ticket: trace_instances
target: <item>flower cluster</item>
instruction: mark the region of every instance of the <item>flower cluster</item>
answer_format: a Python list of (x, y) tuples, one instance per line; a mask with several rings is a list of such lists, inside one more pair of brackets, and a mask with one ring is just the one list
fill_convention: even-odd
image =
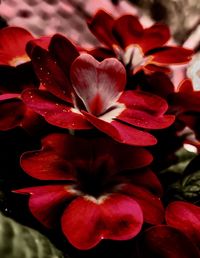
[(100, 42), (100, 48), (86, 49), (59, 34), (35, 38), (27, 30), (17, 27), (9, 27), (0, 29), (0, 131), (7, 131), (20, 129), (32, 135), (41, 142), (41, 147), (36, 150), (29, 148), (21, 155), (20, 166), (27, 175), (36, 179), (33, 186), (13, 187), (12, 192), (29, 195), (28, 206), (34, 217), (47, 228), (60, 227), (66, 240), (76, 248), (82, 250), (93, 248), (103, 239), (136, 241), (135, 257), (199, 258), (200, 252), (200, 208), (186, 200), (177, 201), (175, 196), (169, 197), (162, 179), (162, 171), (176, 162), (176, 152), (188, 143), (199, 149), (200, 93), (197, 87), (193, 87), (192, 81), (185, 77), (176, 88), (171, 80), (176, 74), (171, 65), (187, 64), (190, 60), (194, 51), (182, 47), (168, 45), (170, 34), (167, 25), (156, 24), (148, 28), (144, 28), (136, 16), (124, 15), (116, 19), (101, 9), (88, 23), (88, 27)]

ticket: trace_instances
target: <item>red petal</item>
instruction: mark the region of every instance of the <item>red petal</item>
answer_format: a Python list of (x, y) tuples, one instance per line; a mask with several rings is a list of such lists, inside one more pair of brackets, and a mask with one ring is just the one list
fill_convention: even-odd
[(153, 64), (150, 62), (151, 63), (147, 63), (143, 68), (144, 69), (146, 74), (152, 74), (156, 72), (157, 72), (165, 73), (169, 75), (173, 72), (172, 71), (169, 67), (162, 66), (161, 67), (159, 63), (158, 65)]
[(7, 93), (0, 95), (0, 103), (5, 100), (12, 100), (12, 99), (16, 101), (18, 100), (16, 99), (20, 99), (20, 94), (16, 93)]
[[(115, 161), (117, 165), (117, 170), (118, 172), (126, 170), (130, 170), (143, 167), (150, 164), (152, 162), (153, 158), (151, 154), (147, 151), (144, 149), (139, 147), (129, 146), (122, 144), (112, 142), (111, 149), (107, 142), (107, 144), (105, 144), (105, 148), (104, 152), (112, 153), (112, 156)], [(120, 148), (120, 153), (119, 151)]]
[(61, 213), (66, 202), (75, 197), (75, 192), (69, 187), (65, 185), (49, 185), (47, 186), (42, 186), (25, 188), (23, 189), (13, 191), (17, 193), (27, 194), (26, 193), (31, 195), (29, 201), (29, 208), (31, 212), (37, 219), (38, 220), (47, 227), (52, 227), (57, 224), (58, 226), (60, 213)]
[(149, 93), (137, 91), (126, 91), (120, 96), (119, 102), (126, 104), (126, 109), (119, 114), (116, 118), (121, 121), (135, 126), (144, 128), (149, 129), (157, 129), (166, 128), (174, 122), (174, 116), (168, 115), (163, 116), (163, 114), (168, 108), (167, 102), (163, 99), (155, 95), (152, 95)]
[(109, 14), (102, 10), (99, 10), (95, 15), (89, 22), (88, 20), (88, 26), (91, 31), (98, 39), (98, 40), (111, 48), (114, 43), (117, 44), (115, 41), (114, 37), (112, 35), (112, 28), (114, 23), (114, 19)]
[(153, 257), (158, 258), (156, 257), (163, 258), (199, 258), (200, 254), (197, 249), (191, 241), (186, 236), (176, 229), (168, 226), (162, 225), (154, 227), (153, 227), (148, 230), (143, 234), (141, 239), (140, 240), (140, 244), (138, 248), (139, 252), (139, 256), (137, 257), (144, 258), (151, 258)]
[(49, 44), (51, 40), (51, 37), (49, 36), (44, 36), (36, 39), (34, 39), (30, 41), (26, 44), (26, 51), (30, 57), (32, 56), (32, 52), (35, 46), (39, 46), (47, 50), (48, 50)]
[(69, 79), (70, 73), (70, 68), (72, 63), (79, 55), (79, 53), (75, 46), (66, 38), (64, 36), (57, 34), (55, 34), (52, 38), (49, 46), (49, 50), (51, 54), (55, 59), (60, 67)]
[(10, 64), (10, 63), (14, 58), (19, 57), (27, 55), (26, 54), (25, 48), (28, 41), (33, 39), (33, 37), (29, 32), (22, 28), (16, 27), (7, 27), (0, 30), (0, 64)]
[(193, 242), (196, 243), (200, 250), (200, 207), (193, 205), (193, 204), (181, 201), (175, 201), (171, 203), (167, 206), (166, 213), (166, 218), (167, 224), (174, 227), (178, 229), (184, 233), (189, 237), (190, 237)]
[(141, 209), (137, 203), (131, 199), (125, 196), (117, 194), (113, 194), (108, 196), (103, 196), (98, 199), (88, 196), (78, 198), (69, 205), (65, 211), (62, 218), (62, 228), (64, 233), (72, 245), (79, 249), (88, 249), (93, 247), (100, 242), (101, 239), (105, 238), (109, 239), (122, 240), (130, 239), (131, 238), (138, 234), (141, 229), (142, 223), (143, 222)]
[(180, 84), (178, 87), (178, 91), (181, 92), (190, 93), (194, 91), (192, 83), (193, 82), (189, 79), (184, 79)]
[(140, 91), (132, 90), (130, 91), (126, 91), (123, 93), (118, 101), (125, 104), (126, 106), (127, 107), (131, 109), (143, 111), (150, 114), (155, 116), (159, 116), (163, 114), (167, 111), (168, 107), (168, 105), (166, 101), (162, 98), (156, 95), (143, 91)]
[(157, 52), (152, 54), (150, 53), (149, 53), (152, 57), (152, 63), (156, 63), (164, 65), (173, 64), (187, 63), (192, 57), (193, 51), (182, 47), (175, 47), (165, 46), (167, 47), (160, 48)]
[(87, 54), (83, 54), (74, 61), (71, 68), (71, 79), (75, 90), (77, 94), (81, 99), (84, 103), (88, 111), (89, 112), (95, 115), (99, 115), (103, 113), (110, 107), (115, 104), (115, 102), (119, 97), (119, 96), (124, 89), (126, 81), (126, 74), (124, 66), (118, 60), (114, 58), (110, 58), (106, 59), (100, 63), (91, 56)]
[(33, 177), (42, 180), (73, 180), (75, 177), (74, 173), (75, 173), (73, 165), (68, 161), (59, 156), (54, 152), (51, 152), (53, 151), (46, 149), (48, 150), (25, 152), (21, 157), (21, 166), (24, 170), (28, 174)]
[(2, 131), (11, 129), (21, 125), (25, 115), (26, 107), (22, 101), (18, 99), (13, 99), (9, 100), (0, 102), (0, 130), (2, 130)]
[(119, 192), (127, 195), (135, 200), (140, 206), (143, 212), (144, 217), (144, 221), (151, 224), (159, 224), (163, 222), (164, 220), (164, 209), (162, 204), (160, 200), (161, 199), (154, 195), (146, 189), (145, 188), (130, 184), (125, 184), (120, 187)]
[(91, 50), (87, 51), (87, 53), (91, 55), (96, 59), (99, 61), (103, 61), (106, 57), (107, 58), (115, 57), (115, 53), (110, 49), (101, 47), (96, 47), (98, 48), (95, 48)]
[(102, 218), (105, 226), (103, 234), (104, 238), (116, 240), (125, 240), (130, 239), (137, 235), (140, 231), (143, 223), (143, 216), (142, 211), (139, 205), (135, 201), (128, 197), (124, 195), (118, 194), (112, 194), (103, 200), (102, 199), (101, 208)]
[(144, 31), (142, 26), (137, 18), (137, 17), (130, 15), (126, 15), (122, 16), (118, 19), (115, 22), (113, 26), (113, 33), (115, 36), (115, 37), (120, 44), (122, 48), (124, 48), (132, 44), (138, 44), (141, 40), (143, 36)]
[(187, 85), (187, 90), (185, 89), (170, 95), (169, 98), (169, 102), (174, 109), (178, 111), (176, 112), (179, 114), (182, 112), (189, 111), (193, 111), (200, 112), (200, 104), (199, 106), (200, 100), (200, 93), (199, 91), (195, 92), (190, 92), (188, 91), (188, 87)]
[(37, 74), (43, 86), (54, 95), (59, 98), (66, 101), (71, 102), (71, 85), (67, 78), (62, 71), (58, 66), (55, 61), (46, 50), (38, 46), (35, 46), (32, 52), (32, 60), (34, 67), (35, 71)]
[(90, 123), (92, 124), (101, 131), (107, 134), (115, 140), (122, 143), (130, 145), (147, 146), (156, 144), (156, 140), (152, 135), (147, 132), (142, 131), (135, 128), (119, 122), (114, 120), (114, 117), (112, 122), (106, 122), (86, 112), (82, 111), (82, 112)]
[(125, 122), (131, 125), (132, 125), (143, 128), (150, 129), (161, 129), (165, 128), (169, 126), (173, 123), (175, 118), (173, 115), (157, 116), (157, 117), (146, 112), (136, 110), (126, 109), (118, 116), (117, 115), (117, 119), (123, 122)]
[(155, 72), (155, 73), (148, 77), (148, 81), (150, 84), (151, 85), (146, 85), (148, 86), (144, 89), (154, 94), (158, 95), (161, 97), (165, 99), (167, 99), (169, 95), (169, 94), (174, 93), (175, 89), (175, 88), (168, 75), (165, 74), (160, 72)]
[(166, 25), (162, 24), (155, 24), (149, 28), (147, 28), (144, 30), (144, 34), (141, 43), (140, 41), (140, 45), (144, 53), (145, 53), (150, 50), (156, 48), (163, 46), (170, 38), (170, 33), (169, 29)]
[(149, 169), (141, 169), (143, 170), (135, 171), (131, 174), (132, 175), (128, 174), (128, 178), (132, 180), (131, 181), (134, 185), (141, 186), (157, 196), (160, 197), (163, 195), (163, 190), (162, 186), (155, 173), (154, 173)]
[(25, 90), (22, 94), (22, 98), (26, 105), (44, 117), (48, 123), (64, 128), (71, 129), (86, 129), (91, 128), (90, 124), (89, 124), (81, 113), (79, 114), (77, 109), (77, 111), (69, 106), (68, 103), (64, 104), (63, 103), (59, 103), (60, 100), (56, 98), (52, 95), (45, 91), (34, 89), (36, 90)]

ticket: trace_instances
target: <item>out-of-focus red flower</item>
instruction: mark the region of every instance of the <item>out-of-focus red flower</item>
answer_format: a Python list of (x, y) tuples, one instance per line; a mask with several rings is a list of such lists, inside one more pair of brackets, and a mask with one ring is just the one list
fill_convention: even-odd
[(191, 239), (194, 244), (200, 249), (200, 207), (197, 206), (183, 201), (175, 201), (171, 203), (167, 206), (166, 213), (166, 220), (167, 224), (174, 227), (181, 231)]
[(193, 130), (198, 136), (200, 121), (200, 92), (195, 90), (190, 79), (186, 79), (182, 80), (176, 89), (168, 76), (163, 73), (157, 72), (153, 74), (145, 77), (143, 82), (139, 82), (141, 90), (157, 95), (163, 98), (167, 101), (168, 105), (168, 114), (173, 114), (176, 118), (176, 122), (174, 123), (177, 127), (178, 130), (182, 129), (186, 126)]
[(26, 193), (30, 194), (29, 207), (33, 215), (42, 223), (49, 228), (61, 222), (62, 229), (64, 234), (71, 244), (80, 249), (88, 249), (93, 247), (99, 243), (102, 239), (125, 240), (133, 238), (140, 232), (143, 222), (154, 224), (159, 224), (163, 222), (164, 210), (160, 200), (161, 192), (161, 188), (157, 178), (151, 171), (144, 169), (140, 171), (152, 161), (152, 156), (148, 151), (140, 147), (129, 146), (117, 143), (107, 138), (92, 139), (88, 140), (64, 134), (52, 134), (43, 139), (42, 144), (42, 149), (39, 151), (34, 151), (23, 154), (21, 161), (22, 168), (31, 176), (41, 180), (48, 180), (48, 185), (27, 188), (14, 191), (18, 193)]
[[(7, 27), (0, 30), (0, 65), (7, 65), (15, 67), (19, 65), (27, 62), (31, 60), (30, 59), (27, 54), (26, 51), (26, 45), (29, 41), (34, 40), (36, 40), (31, 34), (31, 33), (24, 29), (19, 27)], [(41, 37), (43, 38), (37, 40), (40, 46), (47, 48), (49, 43), (50, 37)]]
[(154, 24), (153, 26), (144, 29), (137, 17), (130, 15), (124, 15), (117, 19), (115, 19), (110, 15), (104, 11), (100, 10), (96, 14), (88, 23), (88, 26), (91, 31), (107, 48), (101, 48), (94, 49), (91, 53), (95, 56), (101, 58), (114, 55), (117, 57), (134, 73), (142, 69), (149, 72), (161, 70), (165, 72), (169, 72), (169, 69), (165, 67), (171, 64), (187, 63), (191, 58), (193, 51), (179, 46), (167, 46), (165, 45), (170, 38), (169, 28), (165, 25), (161, 24)]
[(184, 234), (179, 230), (173, 227), (166, 225), (158, 225), (160, 226), (155, 226), (145, 231), (141, 237), (137, 250), (138, 254), (137, 258), (200, 258), (200, 253), (194, 243)]
[[(26, 52), (26, 44), (32, 40), (36, 40), (29, 32), (22, 28), (18, 27), (6, 27), (0, 31), (0, 94), (0, 130), (6, 130), (14, 128), (18, 126), (28, 129), (30, 129), (30, 125), (36, 125), (38, 122), (39, 116), (34, 112), (25, 106), (25, 104), (21, 100), (21, 93), (25, 88), (34, 87), (37, 79), (33, 71), (31, 63), (29, 58)], [(43, 37), (42, 39), (38, 40), (40, 45), (46, 48), (49, 42), (49, 37)]]
[[(124, 91), (126, 80), (126, 73), (123, 65), (116, 58), (108, 58), (101, 62), (94, 59), (91, 55), (85, 54), (80, 55), (74, 61), (74, 57), (78, 55), (76, 50), (71, 46), (71, 51), (66, 52), (66, 58), (61, 55), (61, 49), (58, 44), (54, 50), (54, 55), (58, 55), (61, 61), (56, 62), (52, 54), (52, 50), (49, 52), (44, 49), (39, 47), (35, 47), (32, 54), (32, 61), (36, 72), (46, 90), (38, 90), (36, 89), (24, 91), (22, 97), (27, 106), (44, 117), (49, 123), (63, 128), (79, 130), (96, 128), (112, 137), (114, 139), (125, 144), (146, 146), (155, 144), (156, 140), (152, 135), (147, 132), (140, 129), (160, 129), (169, 126), (174, 120), (173, 116), (164, 114), (168, 108), (166, 103), (162, 98), (146, 93), (139, 91)], [(71, 66), (71, 71), (70, 76), (67, 68)]]
[(166, 221), (167, 225), (162, 225), (154, 226), (150, 228), (142, 234), (139, 240), (138, 252), (138, 258), (150, 258), (154, 257), (165, 258), (196, 258), (200, 257), (200, 207), (183, 201), (175, 201), (170, 203), (166, 209)]

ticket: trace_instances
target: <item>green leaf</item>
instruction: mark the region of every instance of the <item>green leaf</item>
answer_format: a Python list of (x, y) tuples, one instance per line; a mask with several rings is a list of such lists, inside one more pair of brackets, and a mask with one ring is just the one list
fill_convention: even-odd
[(177, 163), (160, 172), (162, 174), (171, 172), (170, 173), (182, 174), (185, 169), (190, 162), (196, 155), (195, 153), (189, 152), (183, 148), (179, 150), (175, 153), (175, 154), (177, 158)]
[(62, 253), (54, 247), (52, 243), (44, 236), (35, 230), (20, 224), (11, 219), (0, 214), (0, 257), (3, 258), (63, 258)]
[(185, 198), (198, 198), (200, 195), (200, 170), (197, 171), (185, 177), (182, 182), (182, 192)]

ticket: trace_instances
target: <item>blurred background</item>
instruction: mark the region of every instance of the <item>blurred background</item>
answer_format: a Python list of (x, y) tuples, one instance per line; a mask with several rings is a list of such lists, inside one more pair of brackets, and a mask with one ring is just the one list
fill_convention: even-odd
[(126, 13), (138, 15), (144, 26), (149, 26), (155, 21), (167, 23), (170, 27), (173, 36), (178, 44), (183, 44), (188, 47), (198, 50), (200, 41), (200, 0), (132, 0), (128, 1), (122, 0), (1, 0), (0, 8), (1, 26), (5, 26), (5, 22), (10, 25), (19, 26), (26, 28), (36, 36), (49, 35), (59, 32), (65, 35), (75, 41), (80, 42), (86, 46), (91, 46), (97, 43), (95, 39), (90, 33), (87, 28), (86, 19), (90, 18), (99, 9), (103, 9), (110, 13), (116, 17)]
[(56, 33), (61, 33), (76, 43), (80, 44), (84, 48), (91, 48), (100, 44), (87, 28), (87, 19), (90, 19), (99, 9), (103, 9), (116, 18), (124, 14), (128, 14), (137, 15), (144, 27), (149, 27), (155, 22), (160, 22), (169, 25), (172, 34), (172, 38), (168, 44), (172, 44), (182, 45), (187, 48), (193, 49), (196, 53), (188, 67), (173, 67), (177, 72), (172, 80), (176, 88), (185, 75), (186, 69), (188, 70), (187, 74), (193, 81), (197, 81), (199, 86), (200, 80), (200, 56), (199, 52), (200, 48), (200, 0), (124, 0), (1, 0), (0, 9), (0, 26), (3, 27), (7, 25), (19, 26), (27, 29), (35, 36), (52, 35)]

